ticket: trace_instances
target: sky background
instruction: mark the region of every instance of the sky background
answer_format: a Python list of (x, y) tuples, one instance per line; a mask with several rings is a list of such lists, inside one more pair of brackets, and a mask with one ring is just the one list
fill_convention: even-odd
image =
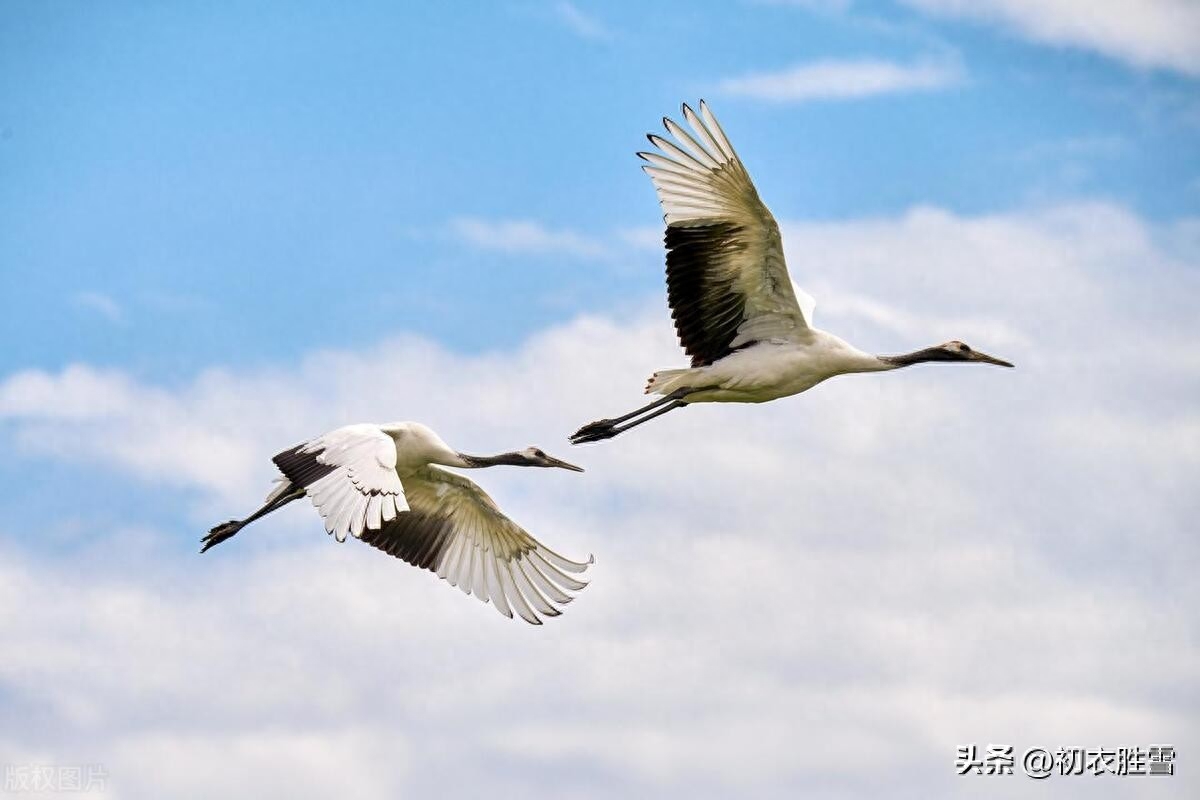
[[(693, 797), (1193, 797), (1200, 788), (1200, 593), (1196, 588), (1200, 412), (1200, 3), (985, 0), (610, 3), (520, 1), (440, 4), (0, 2), (0, 638), (0, 764), (105, 765), (107, 798), (421, 796)], [(660, 210), (634, 155), (663, 116), (705, 97), (782, 225), (792, 278), (817, 298), (816, 323), (871, 352), (899, 352), (957, 337), (1019, 365), (1011, 371), (930, 366), (884, 376), (845, 377), (769, 406), (688, 408), (607, 445), (572, 449), (565, 437), (582, 423), (635, 406), (648, 373), (682, 363), (663, 298)], [(214, 523), (253, 509), (269, 485), (272, 453), (347, 422), (419, 419), (468, 453), (537, 445), (587, 467), (587, 475), (497, 469), (475, 476), (513, 518), (566, 556), (596, 555), (592, 586), (546, 627), (524, 626), (357, 542), (335, 545), (299, 503), (200, 558), (197, 539)], [(1177, 746), (1180, 773), (1171, 778), (956, 776), (956, 746)]]

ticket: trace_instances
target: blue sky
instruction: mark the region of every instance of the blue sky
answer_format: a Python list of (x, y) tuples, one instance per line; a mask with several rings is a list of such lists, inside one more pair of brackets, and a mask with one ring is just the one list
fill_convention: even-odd
[[(952, 773), (957, 743), (1035, 746), (1177, 744), (1184, 759), (1200, 751), (1194, 475), (1200, 474), (1200, 329), (1200, 8), (1185, 0), (1089, 5), (1065, 0), (513, 3), (0, 3), (0, 445), (0, 633), (15, 651), (0, 668), (0, 716), (25, 719), (23, 730), (0, 729), (0, 764), (106, 764), (112, 796), (480, 796), (547, 791), (556, 796), (879, 797), (901, 786), (914, 797), (1021, 797), (1052, 790), (1022, 777), (966, 785)], [(583, 422), (633, 405), (650, 370), (682, 364), (662, 297), (661, 211), (634, 154), (664, 116), (705, 97), (782, 225), (793, 279), (817, 297), (817, 323), (870, 351), (898, 352), (957, 337), (1019, 364), (1013, 372), (929, 368), (829, 382), (802, 397), (760, 407), (694, 408), (606, 446), (570, 451), (564, 437)], [(486, 473), (478, 479), (530, 531), (567, 555), (597, 554), (593, 583), (555, 624), (533, 632), (354, 542), (334, 547), (309, 509), (291, 508), (200, 559), (196, 540), (211, 525), (255, 504), (270, 482), (270, 453), (343, 423), (397, 418), (427, 421), (456, 448), (482, 452), (536, 444), (588, 467), (586, 476)], [(1129, 784), (1113, 776), (1088, 785), (1097, 797), (1125, 797)], [(1161, 796), (1193, 796), (1197, 783), (1180, 768)]]
[[(684, 99), (707, 98), (726, 121), (778, 216), (821, 220), (892, 214), (923, 203), (974, 214), (1081, 196), (1109, 198), (1156, 220), (1194, 213), (1200, 205), (1200, 115), (1193, 76), (1166, 69), (1135, 68), (1083, 47), (1036, 47), (1005, 31), (881, 3), (816, 14), (802, 4), (694, 3), (686, 15), (670, 4), (614, 3), (596, 7), (522, 2), (401, 7), (391, 3), (266, 5), (9, 3), (2, 32), (0, 257), (10, 278), (0, 315), (6, 341), (0, 368), (59, 367), (79, 358), (131, 368), (148, 377), (175, 378), (214, 363), (259, 364), (321, 347), (361, 345), (403, 327), (469, 350), (516, 340), (581, 311), (620, 308), (631, 292), (649, 293), (659, 285), (653, 248), (596, 258), (487, 251), (454, 236), (456, 219), (522, 220), (596, 239), (657, 223), (654, 195), (631, 154)], [(842, 101), (766, 102), (721, 89), (723, 81), (812, 62), (869, 59), (906, 64), (936, 63), (953, 73), (945, 86)], [(497, 289), (525, 301), (495, 303)]]

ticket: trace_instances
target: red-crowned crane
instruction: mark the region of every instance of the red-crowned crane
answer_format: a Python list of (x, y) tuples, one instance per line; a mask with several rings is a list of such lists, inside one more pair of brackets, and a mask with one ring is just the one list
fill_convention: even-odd
[(954, 341), (900, 355), (872, 355), (812, 326), (813, 299), (794, 287), (787, 270), (779, 226), (759, 197), (748, 173), (707, 105), (701, 100), (698, 114), (685, 104), (681, 110), (691, 132), (667, 118), (663, 123), (674, 141), (652, 134), (647, 137), (659, 152), (639, 152), (664, 210), (668, 299), (679, 340), (691, 360), (691, 368), (661, 370), (652, 374), (645, 391), (663, 397), (623, 416), (591, 422), (570, 437), (573, 444), (604, 440), (686, 404), (709, 402), (760, 403), (800, 393), (835, 375), (885, 371), (925, 362), (1011, 364)]
[(436, 465), (460, 468), (480, 468), (498, 465), (553, 467), (582, 472), (580, 468), (533, 448), (491, 456), (470, 456), (451, 449), (433, 430), (417, 422), (348, 425), (279, 453), (272, 459), (282, 474), (263, 506), (248, 517), (215, 526), (203, 540), (201, 553), (233, 536), (247, 524), (305, 496), (309, 496), (324, 520), (326, 531), (343, 542), (348, 534), (422, 569), (430, 570), (468, 594), (493, 603), (500, 612), (511, 618), (514, 611), (530, 623), (541, 624), (540, 616), (559, 616), (557, 607), (573, 599), (567, 592), (582, 590), (587, 584), (573, 576), (584, 572), (591, 562), (574, 562), (550, 550), (509, 519), (476, 483)]

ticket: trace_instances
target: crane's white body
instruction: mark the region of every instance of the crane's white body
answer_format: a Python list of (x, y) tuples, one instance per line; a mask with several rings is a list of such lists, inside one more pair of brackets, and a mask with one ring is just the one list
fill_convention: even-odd
[(435, 464), (460, 468), (467, 466), (460, 454), (452, 448), (429, 427), (417, 422), (391, 422), (380, 424), (367, 423), (344, 426), (315, 440), (330, 446), (342, 446), (346, 443), (367, 440), (378, 442), (385, 448), (384, 463), (390, 465), (393, 461), (379, 433), (391, 440), (391, 446), (395, 449), (394, 469), (398, 476), (402, 477), (428, 465)]
[[(365, 528), (376, 529), (409, 508), (404, 494), (403, 479), (432, 464), (461, 467), (466, 466), (459, 454), (451, 448), (429, 427), (416, 422), (392, 422), (383, 424), (363, 423), (344, 426), (307, 442), (299, 452), (314, 455), (317, 462), (334, 467), (332, 471), (304, 487), (326, 523), (327, 531), (342, 542), (349, 533), (360, 537)], [(277, 479), (278, 486), (266, 497), (269, 503), (287, 491), (291, 481), (285, 476)]]
[(721, 402), (761, 403), (804, 392), (831, 377), (847, 373), (883, 371), (896, 368), (882, 361), (876, 356), (857, 349), (840, 338), (818, 329), (807, 329), (804, 343), (781, 339), (758, 342), (705, 366), (655, 372), (647, 388), (647, 393), (669, 395), (684, 389), (689, 390), (684, 397), (687, 403)]

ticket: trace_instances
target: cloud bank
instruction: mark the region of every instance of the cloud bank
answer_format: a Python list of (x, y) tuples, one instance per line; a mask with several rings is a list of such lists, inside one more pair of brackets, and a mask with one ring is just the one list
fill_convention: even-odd
[[(585, 316), (510, 349), (465, 355), (404, 335), (363, 351), (315, 353), (296, 365), (240, 372), (214, 368), (177, 387), (158, 386), (86, 365), (12, 375), (0, 382), (0, 433), (31, 474), (50, 460), (119, 472), (130, 478), (130, 530), (94, 532), (93, 542), (51, 557), (6, 529), (0, 568), (0, 634), (15, 645), (0, 665), (4, 702), (26, 722), (0, 736), (7, 762), (106, 763), (114, 796), (468, 796), (540, 793), (558, 796), (884, 796), (901, 784), (918, 797), (1024, 796), (1029, 779), (956, 777), (955, 745), (1000, 742), (1026, 747), (1175, 744), (1183, 754), (1200, 748), (1195, 615), (1194, 476), (1200, 466), (1199, 364), (1194, 309), (1200, 243), (1195, 222), (1155, 226), (1114, 205), (1084, 204), (973, 218), (924, 207), (895, 218), (783, 225), (793, 277), (818, 297), (817, 323), (870, 350), (897, 351), (957, 337), (1017, 362), (1016, 371), (946, 366), (836, 379), (798, 398), (761, 406), (687, 408), (609, 444), (571, 452), (587, 476), (491, 470), (476, 476), (515, 518), (564, 554), (597, 553), (592, 586), (542, 630), (509, 623), (446, 585), (357, 543), (333, 544), (309, 508), (290, 508), (201, 558), (176, 546), (259, 499), (270, 478), (269, 453), (348, 420), (411, 418), (430, 423), (454, 446), (482, 451), (536, 443), (555, 453), (578, 423), (635, 406), (647, 372), (682, 362), (660, 303), (625, 316)], [(198, 504), (175, 527), (140, 528), (134, 499), (166, 486), (190, 492)], [(1089, 796), (1122, 797), (1132, 779), (1087, 779)], [(1199, 784), (1181, 769), (1170, 788), (1187, 793)]]

